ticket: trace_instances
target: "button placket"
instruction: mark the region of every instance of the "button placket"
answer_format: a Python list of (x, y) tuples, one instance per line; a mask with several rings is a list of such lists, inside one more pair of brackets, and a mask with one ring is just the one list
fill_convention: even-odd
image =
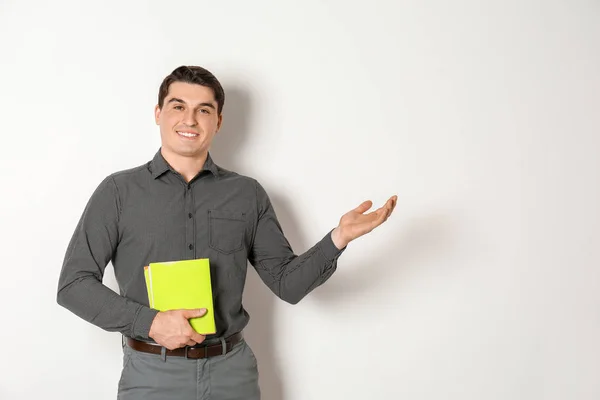
[(195, 238), (195, 221), (193, 212), (194, 208), (194, 198), (193, 193), (192, 186), (188, 184), (186, 188), (186, 196), (185, 207), (184, 209), (187, 215), (186, 222), (186, 251), (185, 249), (186, 258), (191, 259), (196, 259)]

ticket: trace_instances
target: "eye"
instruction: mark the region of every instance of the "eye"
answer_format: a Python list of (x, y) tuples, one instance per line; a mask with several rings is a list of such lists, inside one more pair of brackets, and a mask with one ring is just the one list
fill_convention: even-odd
[(175, 105), (173, 108), (173, 109), (178, 110), (183, 110), (183, 106), (179, 105)]
[(210, 111), (206, 109), (202, 109), (201, 108), (200, 113), (209, 114), (210, 114)]

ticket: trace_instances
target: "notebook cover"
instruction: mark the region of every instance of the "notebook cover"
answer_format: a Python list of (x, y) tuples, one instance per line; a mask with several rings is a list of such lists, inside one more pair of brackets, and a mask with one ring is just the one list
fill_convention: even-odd
[(204, 335), (216, 333), (213, 305), (213, 299), (209, 259), (197, 259), (195, 260), (187, 260), (151, 263), (144, 268), (144, 273), (150, 307), (160, 311), (165, 311), (177, 309), (191, 309), (206, 308), (207, 312), (203, 317), (189, 319), (191, 325), (195, 331)]

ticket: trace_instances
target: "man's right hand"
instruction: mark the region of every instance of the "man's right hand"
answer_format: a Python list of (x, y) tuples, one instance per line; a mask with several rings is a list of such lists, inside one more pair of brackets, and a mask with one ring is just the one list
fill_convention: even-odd
[(200, 317), (206, 314), (206, 309), (194, 309), (184, 310), (175, 310), (160, 312), (156, 315), (150, 329), (149, 336), (160, 345), (165, 347), (170, 350), (183, 347), (187, 345), (192, 346), (205, 340), (205, 335), (198, 334), (192, 327), (187, 319)]

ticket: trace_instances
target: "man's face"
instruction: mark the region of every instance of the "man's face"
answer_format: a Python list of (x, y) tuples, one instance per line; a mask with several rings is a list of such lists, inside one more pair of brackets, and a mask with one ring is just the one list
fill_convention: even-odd
[(161, 109), (159, 104), (155, 109), (155, 119), (160, 128), (162, 147), (169, 152), (182, 156), (192, 157), (201, 155), (208, 150), (214, 136), (221, 126), (222, 116), (217, 113), (218, 106), (211, 88), (200, 85), (181, 82), (175, 82), (170, 85)]

